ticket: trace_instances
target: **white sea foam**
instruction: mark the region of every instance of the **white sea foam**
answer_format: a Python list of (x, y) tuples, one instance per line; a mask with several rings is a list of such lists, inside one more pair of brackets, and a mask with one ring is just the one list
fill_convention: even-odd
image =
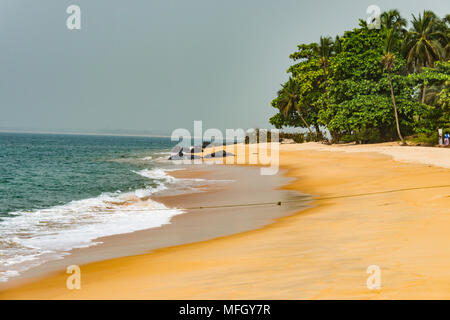
[(10, 278), (15, 277), (19, 275), (19, 272), (15, 270), (6, 270), (8, 271), (0, 272), (0, 282), (5, 282)]
[(170, 155), (173, 153), (169, 151), (165, 151), (167, 152), (156, 152), (153, 154), (166, 155)]
[[(3, 239), (9, 239), (7, 244), (0, 246), (0, 281), (4, 281), (31, 267), (47, 261), (61, 258), (68, 250), (91, 246), (100, 243), (97, 239), (101, 237), (157, 227), (170, 223), (170, 218), (184, 212), (179, 209), (167, 208), (164, 204), (156, 202), (148, 198), (153, 193), (167, 189), (163, 181), (160, 181), (157, 187), (151, 187), (128, 193), (104, 193), (97, 197), (74, 201), (67, 204), (39, 210), (12, 212), (13, 217), (5, 218), (0, 223), (0, 233)], [(156, 171), (147, 177), (154, 179), (164, 178), (163, 172)], [(170, 181), (170, 177), (165, 180)]]
[(196, 185), (191, 183), (196, 182), (206, 182), (210, 183), (219, 182), (229, 182), (234, 180), (209, 180), (198, 178), (186, 178), (178, 179), (172, 176), (167, 174), (167, 172), (171, 172), (180, 170), (184, 170), (181, 168), (173, 168), (167, 169), (158, 168), (154, 169), (146, 169), (139, 171), (132, 171), (146, 178), (155, 179), (161, 181), (165, 183), (177, 183), (180, 185), (188, 186), (187, 185), (195, 186)]
[(2, 237), (0, 241), (0, 282), (4, 282), (30, 268), (50, 260), (61, 259), (70, 249), (88, 247), (101, 243), (98, 238), (111, 235), (127, 233), (161, 226), (170, 223), (170, 219), (174, 216), (183, 213), (183, 209), (167, 208), (164, 204), (153, 201), (150, 196), (155, 193), (163, 191), (175, 194), (179, 193), (200, 191), (198, 186), (204, 185), (206, 180), (209, 183), (224, 183), (232, 180), (178, 179), (166, 173), (171, 171), (182, 170), (177, 168), (171, 169), (154, 168), (132, 172), (152, 180), (156, 186), (136, 190), (132, 192), (126, 192), (104, 193), (97, 197), (75, 201), (62, 205), (40, 210), (11, 212), (9, 218), (4, 218), (0, 223), (0, 233)]
[(168, 169), (157, 168), (153, 169), (146, 169), (138, 171), (132, 171), (144, 177), (152, 179), (163, 180), (167, 182), (172, 183), (176, 181), (176, 178), (173, 177), (167, 174)]

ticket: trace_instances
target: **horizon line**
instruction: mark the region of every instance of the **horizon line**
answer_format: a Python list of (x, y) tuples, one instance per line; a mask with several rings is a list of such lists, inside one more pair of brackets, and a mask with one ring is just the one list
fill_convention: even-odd
[(172, 137), (169, 135), (147, 134), (129, 133), (107, 133), (93, 132), (89, 132), (79, 131), (81, 132), (73, 131), (60, 131), (30, 130), (0, 129), (0, 133), (10, 133), (39, 134), (43, 134), (66, 135), (79, 135), (102, 136), (117, 136), (140, 137), (151, 137), (168, 138)]

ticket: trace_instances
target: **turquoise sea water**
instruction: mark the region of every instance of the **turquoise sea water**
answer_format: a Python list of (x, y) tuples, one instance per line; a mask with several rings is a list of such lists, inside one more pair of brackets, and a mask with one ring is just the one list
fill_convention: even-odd
[(0, 133), (0, 282), (18, 275), (23, 271), (52, 259), (59, 259), (71, 249), (94, 245), (99, 237), (123, 233), (160, 226), (169, 222), (173, 215), (182, 214), (182, 210), (169, 208), (152, 200), (151, 195), (173, 189), (192, 188), (199, 179), (176, 179), (169, 175), (170, 170), (176, 170), (177, 166), (166, 160), (175, 143), (166, 138), (72, 135)]
[(174, 144), (169, 138), (148, 138), (111, 136), (21, 134), (0, 133), (0, 218), (8, 216), (10, 212), (45, 208), (85, 198), (97, 196), (105, 192), (130, 191), (155, 185), (155, 181), (136, 174), (129, 174), (133, 171), (156, 167), (154, 163), (145, 160), (159, 152), (168, 152)]

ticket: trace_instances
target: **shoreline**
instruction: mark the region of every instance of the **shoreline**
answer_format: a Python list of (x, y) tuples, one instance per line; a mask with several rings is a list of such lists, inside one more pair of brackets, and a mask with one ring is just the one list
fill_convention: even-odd
[[(292, 180), (280, 174), (266, 178), (259, 177), (258, 168), (245, 167), (205, 166), (184, 167), (170, 173), (174, 178), (181, 179), (204, 178), (205, 184), (196, 188), (192, 192), (180, 193), (173, 195), (159, 195), (151, 196), (152, 200), (163, 204), (169, 208), (179, 208), (183, 213), (172, 217), (170, 223), (155, 228), (145, 229), (133, 232), (102, 237), (94, 240), (100, 244), (66, 251), (69, 254), (58, 260), (51, 260), (25, 271), (18, 277), (11, 278), (8, 282), (0, 283), (0, 291), (7, 290), (50, 276), (63, 270), (70, 265), (83, 265), (111, 259), (144, 254), (163, 248), (208, 240), (259, 228), (270, 223), (278, 217), (291, 214), (306, 207), (309, 202), (308, 197), (292, 191), (281, 190), (282, 186)], [(231, 209), (187, 209), (183, 207), (194, 207), (204, 205), (205, 201), (211, 205), (218, 205), (229, 204), (231, 200), (226, 197), (235, 197), (239, 203), (244, 203), (249, 198), (244, 196), (247, 180), (259, 181), (258, 195), (251, 197), (253, 203), (270, 198), (275, 202), (283, 198), (304, 200), (304, 203), (299, 203), (276, 208), (275, 212), (269, 208), (249, 208), (245, 208), (243, 215), (237, 216), (232, 214)], [(221, 226), (211, 228), (215, 222)], [(216, 199), (215, 194), (220, 194), (220, 199)], [(231, 225), (230, 218), (234, 221)], [(207, 227), (198, 228), (203, 225)], [(214, 183), (219, 180), (219, 184)]]
[[(450, 171), (447, 167), (395, 161), (388, 155), (366, 151), (352, 153), (318, 150), (311, 150), (311, 145), (291, 145), (280, 148), (281, 169), (287, 170), (287, 177), (296, 178), (282, 189), (299, 190), (320, 196), (322, 200), (312, 202), (313, 207), (296, 214), (280, 218), (274, 222), (259, 229), (205, 241), (160, 249), (148, 254), (108, 260), (83, 266), (82, 290), (70, 291), (61, 287), (68, 275), (60, 273), (17, 288), (0, 292), (0, 299), (38, 298), (77, 299), (353, 299), (449, 299), (448, 287), (450, 283), (450, 249), (445, 246), (436, 247), (435, 243), (449, 243), (450, 203), (449, 188), (433, 189), (428, 187), (443, 185), (450, 179)], [(370, 290), (366, 288), (367, 267), (371, 265), (379, 265), (382, 271), (382, 286), (380, 290)], [(405, 189), (399, 192), (385, 192), (396, 189)], [(448, 159), (446, 152), (442, 159)]]

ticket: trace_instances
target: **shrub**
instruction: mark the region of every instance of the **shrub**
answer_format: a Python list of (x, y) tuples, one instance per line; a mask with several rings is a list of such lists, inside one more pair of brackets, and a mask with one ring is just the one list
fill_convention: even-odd
[(411, 142), (416, 143), (422, 145), (432, 146), (438, 144), (439, 138), (438, 133), (436, 132), (432, 133), (419, 133), (411, 139), (410, 140)]
[(305, 137), (303, 133), (292, 133), (280, 132), (280, 141), (282, 141), (284, 139), (292, 139), (294, 142), (299, 143), (304, 143), (305, 141)]

